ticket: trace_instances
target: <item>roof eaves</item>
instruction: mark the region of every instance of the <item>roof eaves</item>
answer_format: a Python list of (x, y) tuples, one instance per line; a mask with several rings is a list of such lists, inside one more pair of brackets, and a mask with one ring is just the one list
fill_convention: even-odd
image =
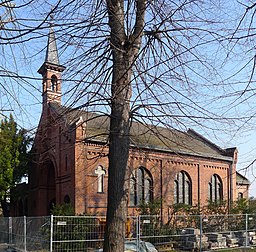
[[(233, 158), (231, 157), (224, 156), (218, 155), (218, 156), (210, 154), (211, 153), (195, 153), (191, 152), (183, 151), (176, 149), (168, 149), (151, 146), (139, 145), (130, 144), (130, 147), (135, 148), (148, 149), (157, 151), (162, 152), (168, 153), (179, 154), (183, 155), (199, 157), (204, 158), (209, 158), (217, 160), (227, 161), (229, 162), (233, 162)], [(101, 144), (106, 144), (106, 142), (101, 140), (95, 139), (90, 138), (89, 141)], [(85, 139), (85, 143), (87, 143), (86, 141)]]

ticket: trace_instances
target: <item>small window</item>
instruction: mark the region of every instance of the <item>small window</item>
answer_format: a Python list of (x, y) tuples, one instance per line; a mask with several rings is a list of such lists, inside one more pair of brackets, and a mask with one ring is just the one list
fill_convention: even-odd
[(64, 199), (64, 203), (69, 204), (70, 203), (70, 199), (69, 195), (65, 195)]
[(52, 75), (51, 78), (51, 90), (54, 91), (58, 91), (57, 83), (57, 79), (56, 75)]
[(56, 199), (54, 198), (49, 202), (48, 209), (48, 214), (50, 215), (52, 211), (54, 208), (55, 205), (56, 207)]
[(97, 192), (99, 193), (103, 193), (104, 191), (104, 175), (106, 174), (106, 170), (104, 169), (103, 168), (100, 164), (95, 171), (95, 175), (96, 174), (98, 175), (97, 182)]
[(238, 200), (243, 199), (243, 194), (244, 193), (240, 192), (238, 194)]

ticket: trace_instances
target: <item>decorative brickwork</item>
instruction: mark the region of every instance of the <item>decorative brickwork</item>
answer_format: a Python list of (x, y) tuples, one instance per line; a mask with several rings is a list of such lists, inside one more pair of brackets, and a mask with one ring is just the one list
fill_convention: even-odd
[[(34, 154), (33, 169), (29, 179), (30, 190), (28, 211), (28, 215), (48, 215), (53, 204), (62, 204), (68, 201), (74, 206), (76, 214), (88, 213), (95, 214), (105, 214), (107, 205), (108, 155), (108, 144), (107, 139), (109, 127), (109, 119), (105, 116), (101, 116), (79, 110), (74, 110), (61, 106), (61, 72), (66, 68), (56, 63), (56, 54), (53, 62), (44, 62), (39, 71), (43, 77), (43, 109), (33, 148)], [(211, 197), (231, 202), (237, 199), (238, 193), (242, 190), (244, 198), (248, 196), (248, 189), (249, 185), (246, 179), (237, 187), (236, 176), (237, 148), (222, 149), (194, 131), (182, 132), (144, 124), (133, 123), (131, 127), (131, 144), (128, 166), (130, 174), (130, 196), (128, 204), (130, 214), (136, 214), (136, 207), (132, 203), (131, 197), (144, 198), (144, 200), (162, 198), (162, 214), (167, 216), (171, 206), (177, 202), (189, 200), (193, 206), (205, 206)], [(103, 177), (95, 172), (99, 167), (105, 172)], [(50, 31), (49, 41), (55, 37)], [(53, 48), (46, 53), (54, 52)], [(53, 58), (47, 55), (46, 59)], [(147, 195), (150, 189), (150, 197)], [(158, 131), (158, 136), (154, 133)]]

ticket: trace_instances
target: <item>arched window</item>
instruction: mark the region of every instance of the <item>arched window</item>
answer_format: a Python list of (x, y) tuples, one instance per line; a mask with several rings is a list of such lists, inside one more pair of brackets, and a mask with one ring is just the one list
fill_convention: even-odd
[(238, 200), (243, 199), (243, 194), (244, 193), (240, 192), (238, 194)]
[(104, 175), (106, 174), (106, 170), (104, 169), (103, 168), (100, 164), (95, 171), (95, 175), (96, 174), (98, 175), (97, 184), (97, 192), (99, 193), (103, 193), (104, 191)]
[(52, 75), (51, 78), (51, 90), (54, 91), (58, 91), (57, 83), (57, 79), (56, 75)]
[(54, 209), (54, 206), (56, 206), (56, 198), (54, 198), (49, 202), (48, 209), (48, 215), (50, 215), (52, 210)]
[(149, 171), (142, 167), (141, 167), (137, 169), (131, 174), (130, 183), (130, 205), (133, 206), (140, 204), (140, 202), (150, 202), (153, 198), (153, 181), (152, 176)]
[(182, 171), (177, 174), (175, 179), (174, 182), (174, 204), (186, 204), (191, 205), (192, 203), (192, 184), (191, 180), (189, 176), (185, 171)]
[(70, 203), (70, 199), (69, 195), (65, 195), (64, 199), (64, 203), (69, 204)]
[(222, 201), (223, 199), (223, 186), (221, 178), (216, 174), (214, 174), (211, 178), (211, 179), (208, 185), (208, 197), (210, 202), (214, 202), (217, 203)]

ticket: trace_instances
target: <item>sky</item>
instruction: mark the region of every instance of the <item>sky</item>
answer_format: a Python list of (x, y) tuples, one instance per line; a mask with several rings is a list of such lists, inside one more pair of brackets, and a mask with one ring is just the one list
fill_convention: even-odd
[[(184, 127), (180, 126), (183, 131), (187, 128), (192, 128), (222, 148), (237, 147), (239, 152), (238, 159), (237, 170), (247, 177), (251, 182), (250, 196), (256, 197), (256, 183), (255, 178), (256, 172), (254, 163), (247, 167), (255, 159), (256, 149), (255, 108), (254, 93), (255, 89), (254, 80), (254, 75), (251, 75), (254, 64), (253, 58), (254, 41), (252, 36), (252, 39), (243, 40), (236, 43), (223, 42), (223, 48), (218, 44), (212, 44), (208, 47), (203, 47), (203, 51), (199, 52), (202, 57), (206, 58), (210, 58), (215, 62), (221, 62), (212, 73), (212, 82), (207, 82), (203, 83), (205, 73), (203, 68), (195, 72), (195, 68), (200, 66), (194, 63), (194, 61), (189, 62), (190, 70), (187, 72), (192, 76), (196, 76), (196, 82), (202, 82), (203, 85), (180, 86), (173, 82), (173, 85), (177, 93), (184, 91), (186, 97), (181, 101), (188, 102), (187, 96), (191, 95), (191, 99), (204, 108), (211, 109), (212, 115), (223, 113), (224, 118), (227, 114), (230, 119), (225, 121), (218, 120), (202, 121), (202, 126), (195, 123), (188, 124)], [(44, 61), (48, 29), (42, 29), (32, 35), (33, 39), (25, 41), (27, 43), (5, 44), (0, 44), (0, 116), (7, 116), (11, 113), (14, 114), (19, 126), (29, 129), (32, 134), (35, 132), (39, 120), (42, 107), (41, 102), (42, 99), (41, 94), (42, 86), (41, 77), (37, 72)], [(75, 67), (69, 62), (69, 57), (74, 51), (78, 55), (84, 53), (81, 48), (75, 48), (70, 42), (70, 50), (64, 47), (61, 27), (56, 27), (60, 59), (62, 64), (67, 64), (71, 69)], [(234, 1), (228, 1), (224, 3), (216, 1), (216, 9), (220, 8), (217, 3), (225, 4), (224, 9), (227, 11), (220, 12), (220, 18), (229, 19), (239, 25), (239, 22), (232, 17), (238, 15), (242, 16), (243, 12), (240, 5), (240, 9), (233, 8)], [(49, 5), (43, 5), (39, 14), (38, 9), (26, 9), (22, 14), (23, 17), (36, 16), (41, 18), (43, 15), (43, 10), (49, 10), (55, 1), (48, 1)], [(62, 99), (65, 104), (69, 99), (69, 93)], [(63, 87), (64, 91), (68, 90), (65, 86), (71, 85), (70, 82), (64, 83)], [(196, 107), (187, 111), (190, 113), (196, 113)], [(167, 80), (171, 75), (171, 73), (162, 76)], [(168, 98), (178, 98), (168, 93)], [(228, 56), (225, 50), (230, 49), (231, 53)], [(250, 23), (250, 19), (245, 20), (245, 24)], [(175, 34), (177, 41), (179, 38), (179, 33)], [(10, 70), (13, 78), (9, 78)], [(17, 78), (17, 74), (25, 78)], [(169, 107), (170, 111), (177, 107)], [(73, 75), (67, 73), (67, 78)], [(90, 41), (87, 43), (86, 46), (90, 46)], [(247, 84), (251, 77), (250, 85)], [(1, 14), (4, 10), (0, 8)], [(193, 42), (188, 40), (186, 43)], [(152, 63), (149, 59), (148, 64)], [(166, 83), (162, 82), (163, 87)], [(24, 1), (15, 1), (19, 3)], [(246, 89), (245, 93), (241, 92)], [(153, 97), (149, 96), (149, 100)], [(69, 31), (72, 32), (71, 27)]]

